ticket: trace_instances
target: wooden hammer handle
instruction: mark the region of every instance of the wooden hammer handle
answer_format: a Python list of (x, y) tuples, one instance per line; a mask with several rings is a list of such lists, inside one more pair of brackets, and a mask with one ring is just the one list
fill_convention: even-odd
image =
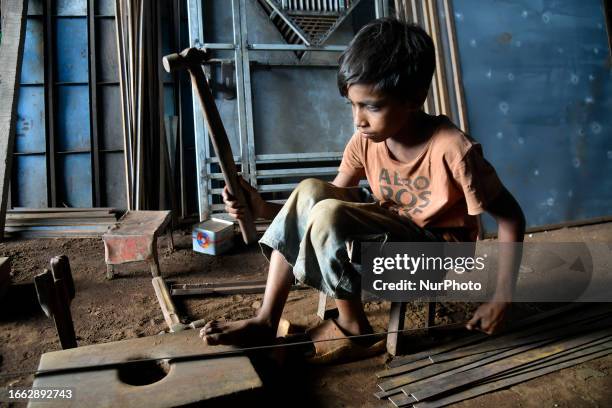
[(257, 240), (257, 235), (252, 214), (249, 208), (239, 181), (237, 171), (228, 137), (221, 119), (208, 83), (200, 65), (195, 66), (191, 65), (187, 67), (191, 77), (192, 83), (195, 87), (200, 103), (201, 108), (206, 120), (214, 149), (219, 161), (225, 182), (228, 187), (229, 191), (243, 208), (244, 210), (242, 219), (238, 220), (243, 239), (246, 244), (251, 244)]

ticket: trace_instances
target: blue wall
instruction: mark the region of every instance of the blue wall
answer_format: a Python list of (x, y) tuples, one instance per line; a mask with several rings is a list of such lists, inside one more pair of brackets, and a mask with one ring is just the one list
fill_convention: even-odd
[[(602, 0), (539, 0), (503, 1), (454, 0), (454, 13), (471, 134), (483, 144), (486, 156), (496, 168), (503, 181), (523, 207), (529, 225), (539, 225), (612, 214), (612, 74)], [(489, 219), (486, 223), (489, 230), (493, 225)]]

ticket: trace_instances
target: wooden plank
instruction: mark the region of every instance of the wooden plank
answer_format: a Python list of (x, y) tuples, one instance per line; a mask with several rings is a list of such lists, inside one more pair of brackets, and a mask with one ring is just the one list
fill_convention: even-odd
[[(410, 395), (418, 401), (423, 401), (449, 391), (469, 385), (483, 379), (532, 362), (545, 357), (556, 354), (560, 352), (607, 336), (612, 335), (612, 328), (604, 328), (591, 333), (580, 335), (571, 339), (556, 342), (545, 346), (530, 350), (515, 356), (511, 359), (507, 359), (494, 362), (490, 364), (451, 375), (441, 379), (433, 378), (419, 385), (418, 389), (412, 386), (404, 387), (401, 389), (405, 394)], [(604, 324), (609, 326), (609, 321)]]
[(162, 277), (157, 276), (152, 279), (152, 284), (165, 321), (171, 332), (179, 331), (186, 327), (181, 322), (168, 289)]
[(530, 380), (553, 372), (612, 354), (612, 341), (607, 343), (594, 347), (581, 353), (574, 354), (574, 358), (564, 359), (558, 363), (545, 366), (536, 369), (497, 379), (496, 381), (488, 382), (454, 394), (449, 396), (440, 398), (436, 400), (420, 402), (413, 405), (414, 408), (437, 408), (468, 399)]
[[(247, 357), (243, 355), (201, 360), (182, 361), (170, 360), (166, 366), (170, 369), (162, 380), (143, 386), (132, 386), (121, 381), (125, 367), (103, 367), (104, 364), (120, 363), (144, 357), (153, 358), (171, 358), (175, 356), (197, 355), (235, 349), (228, 346), (206, 346), (199, 337), (196, 329), (180, 332), (79, 347), (74, 349), (44, 353), (41, 357), (38, 370), (52, 370), (70, 367), (74, 368), (99, 365), (98, 369), (42, 375), (36, 375), (33, 387), (64, 386), (88, 392), (76, 392), (71, 404), (80, 407), (107, 406), (128, 406), (153, 408), (158, 407), (181, 406), (208, 401), (235, 393), (261, 388), (263, 384)], [(57, 400), (31, 405), (38, 407), (66, 407), (66, 401)], [(223, 406), (222, 401), (215, 399), (216, 404)], [(132, 365), (134, 371), (140, 367)]]
[(3, 21), (2, 34), (2, 40), (0, 44), (0, 102), (0, 152), (0, 240), (3, 239), (5, 219), (8, 201), (9, 187), (11, 178), (13, 153), (15, 141), (17, 117), (17, 107), (19, 96), (19, 85), (21, 77), (21, 69), (25, 39), (28, 0), (3, 0), (1, 13)]

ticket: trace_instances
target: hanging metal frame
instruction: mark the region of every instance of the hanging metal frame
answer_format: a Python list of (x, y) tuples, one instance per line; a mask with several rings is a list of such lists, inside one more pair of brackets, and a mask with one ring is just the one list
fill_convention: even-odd
[[(237, 96), (240, 150), (234, 158), (241, 168), (242, 176), (257, 188), (257, 179), (287, 176), (316, 176), (335, 174), (337, 167), (293, 169), (257, 170), (257, 164), (270, 163), (288, 163), (322, 161), (339, 162), (342, 156), (342, 152), (271, 154), (255, 155), (255, 147), (251, 77), (249, 51), (308, 51), (341, 52), (347, 47), (343, 45), (325, 45), (313, 46), (302, 44), (248, 44), (247, 5), (246, 0), (231, 0), (233, 30), (233, 43), (206, 43), (203, 35), (204, 31), (203, 0), (187, 0), (190, 46), (204, 48), (211, 50), (234, 50), (234, 56)], [(199, 217), (201, 221), (208, 219), (213, 211), (221, 211), (224, 205), (212, 205), (212, 195), (221, 193), (222, 188), (212, 188), (211, 180), (221, 180), (221, 174), (211, 172), (211, 165), (218, 162), (217, 157), (211, 157), (209, 137), (198, 103), (197, 97), (193, 96), (193, 111), (194, 123)], [(258, 190), (262, 192), (291, 191), (296, 185), (292, 183), (259, 186)], [(376, 18), (388, 15), (388, 0), (375, 0)]]

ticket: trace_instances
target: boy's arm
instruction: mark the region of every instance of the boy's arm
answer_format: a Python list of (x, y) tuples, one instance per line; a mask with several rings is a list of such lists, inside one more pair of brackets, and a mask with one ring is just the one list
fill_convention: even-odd
[(485, 208), (488, 213), (494, 217), (498, 225), (499, 256), (498, 273), (496, 288), (493, 298), (489, 302), (482, 305), (477, 309), (474, 315), (467, 325), (468, 329), (479, 329), (489, 334), (495, 332), (503, 320), (508, 307), (512, 299), (522, 253), (522, 245), (515, 244), (523, 241), (525, 229), (525, 217), (518, 203), (507, 189), (503, 188), (499, 195), (489, 204)]
[[(242, 178), (240, 178), (241, 185), (246, 195), (247, 200), (254, 214), (255, 218), (273, 219), (278, 213), (282, 207), (282, 204), (274, 203), (263, 200), (258, 191)], [(233, 196), (229, 192), (226, 186), (222, 192), (223, 200), (225, 204), (225, 209), (233, 218), (240, 219), (243, 215), (243, 210)], [(346, 172), (339, 172), (331, 183), (338, 187), (349, 187), (358, 185), (362, 175), (358, 172), (350, 174)]]
[(350, 187), (357, 186), (362, 177), (362, 175), (357, 172), (357, 173), (350, 174), (345, 172), (339, 172), (331, 183), (337, 187)]

